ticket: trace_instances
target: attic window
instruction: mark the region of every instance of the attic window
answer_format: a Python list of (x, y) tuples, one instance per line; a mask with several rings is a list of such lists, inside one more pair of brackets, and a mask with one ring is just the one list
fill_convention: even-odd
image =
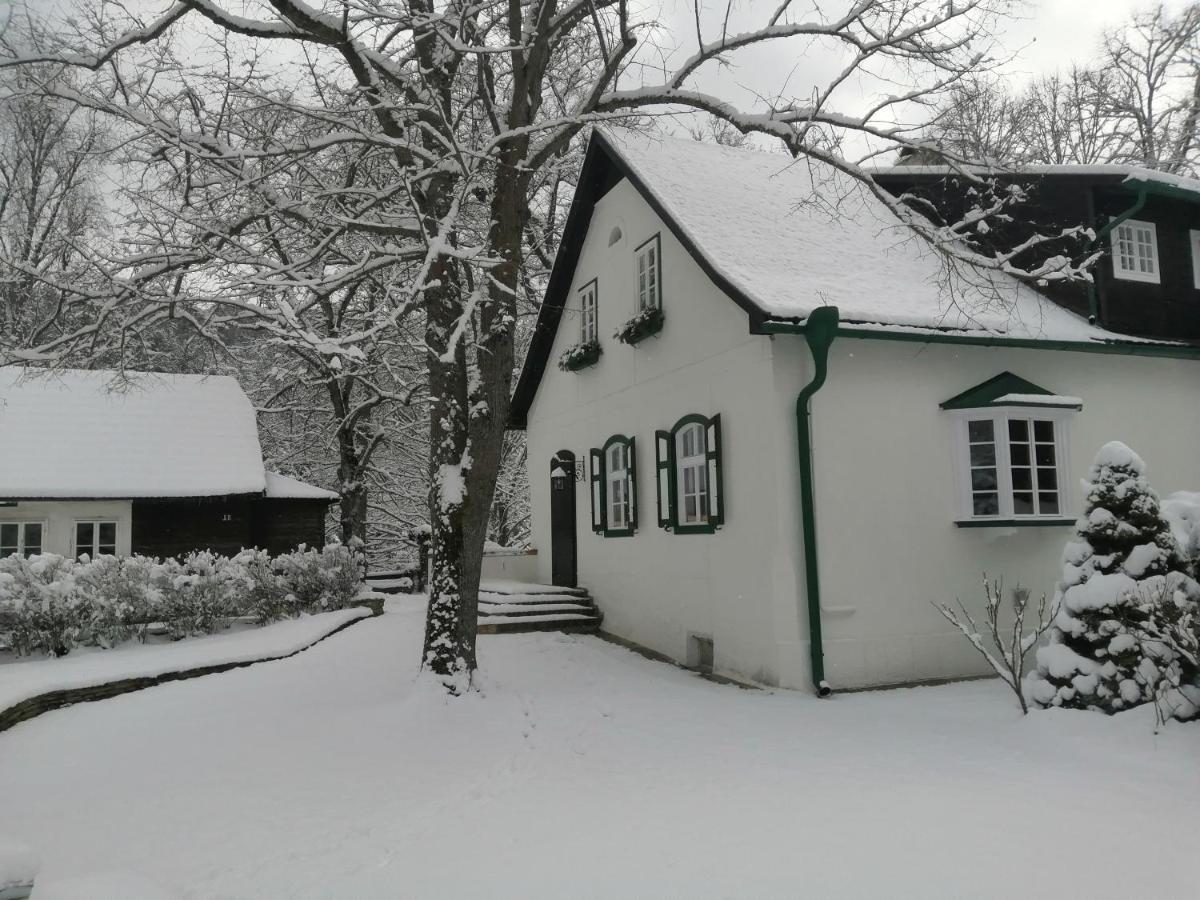
[(1006, 372), (941, 404), (955, 416), (956, 452), (959, 474), (959, 526), (1069, 524), (1068, 512), (1067, 431), (1071, 419), (1083, 403), (1079, 398), (1058, 395)]
[(1114, 275), (1117, 279), (1154, 283), (1160, 283), (1159, 265), (1157, 256), (1156, 225), (1151, 222), (1129, 219), (1116, 227), (1111, 234)]
[(656, 235), (636, 249), (637, 291), (637, 311), (641, 312), (655, 308), (661, 309), (662, 301), (660, 236)]
[(623, 236), (621, 228), (619, 227), (614, 227), (610, 233), (608, 240), (608, 246), (611, 247), (620, 242)]
[(598, 340), (597, 279), (593, 280), (580, 289), (581, 327), (580, 344), (588, 344)]

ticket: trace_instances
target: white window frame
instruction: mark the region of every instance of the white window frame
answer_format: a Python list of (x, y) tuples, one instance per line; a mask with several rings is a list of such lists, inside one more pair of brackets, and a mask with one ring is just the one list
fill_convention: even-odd
[(606, 480), (607, 530), (625, 530), (631, 528), (633, 502), (629, 474), (629, 445), (624, 442), (617, 442), (608, 447), (605, 460)]
[(598, 341), (598, 279), (593, 279), (579, 289), (580, 301), (580, 339), (583, 344)]
[(1193, 274), (1193, 281), (1195, 289), (1200, 289), (1200, 230), (1189, 230), (1189, 237)]
[[(100, 554), (98, 549), (100, 545), (99, 532), (101, 525), (110, 524), (114, 526), (114, 538), (112, 544), (114, 556), (119, 555), (120, 539), (120, 521), (111, 518), (75, 519), (72, 526), (72, 540), (73, 558), (78, 559), (83, 553), (87, 553), (92, 560)], [(92, 546), (85, 548), (80, 548), (78, 541), (78, 529), (79, 525), (93, 525)]]
[[(1123, 280), (1159, 284), (1161, 279), (1160, 264), (1155, 223), (1142, 220), (1128, 219), (1112, 229), (1110, 236), (1114, 277)], [(1143, 258), (1149, 262), (1149, 270), (1144, 270), (1141, 264)], [(1139, 231), (1149, 235), (1149, 241), (1142, 240)], [(1149, 253), (1145, 256), (1139, 251), (1144, 247), (1148, 247)]]
[(660, 235), (656, 234), (635, 249), (635, 312), (639, 313), (651, 308), (662, 308), (662, 260)]
[[(1074, 500), (1069, 469), (1069, 425), (1076, 410), (1026, 406), (1004, 406), (954, 410), (959, 521), (972, 523), (1003, 522), (1073, 521)], [(1053, 426), (1058, 503), (1058, 511), (1053, 513), (1015, 513), (1014, 506), (1011, 454), (1008, 423), (1012, 420), (1050, 421)], [(996, 515), (977, 515), (974, 511), (968, 431), (970, 421), (992, 420), (995, 445), (999, 510)], [(1036, 460), (1031, 460), (1035, 509), (1039, 505)], [(1036, 453), (1031, 430), (1031, 453)]]
[[(675, 453), (677, 504), (677, 521), (680, 526), (703, 526), (709, 524), (711, 509), (711, 488), (708, 469), (707, 444), (707, 428), (699, 422), (690, 422), (679, 429), (675, 436)], [(685, 454), (684, 447), (688, 434), (695, 434), (697, 443), (694, 454)], [(696, 518), (688, 518), (686, 499), (690, 496), (695, 497)], [(687, 491), (687, 474), (690, 470), (695, 472), (695, 491)]]
[[(0, 526), (18, 525), (18, 536), (17, 555), (26, 556), (26, 527), (30, 525), (38, 525), (41, 529), (41, 538), (39, 544), (39, 553), (46, 553), (47, 524), (44, 520), (28, 519), (24, 520), (0, 520)], [(9, 553), (0, 553), (0, 558), (6, 557)]]

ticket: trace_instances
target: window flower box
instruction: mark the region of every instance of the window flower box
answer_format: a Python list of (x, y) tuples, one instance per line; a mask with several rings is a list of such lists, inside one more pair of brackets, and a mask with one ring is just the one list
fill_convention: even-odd
[(664, 321), (664, 316), (660, 307), (651, 307), (643, 310), (619, 327), (614, 336), (620, 342), (630, 345), (635, 345), (646, 338), (659, 333), (662, 329)]
[(602, 350), (598, 341), (593, 340), (573, 345), (565, 350), (561, 355), (558, 362), (558, 367), (564, 371), (577, 371), (596, 364), (602, 354)]

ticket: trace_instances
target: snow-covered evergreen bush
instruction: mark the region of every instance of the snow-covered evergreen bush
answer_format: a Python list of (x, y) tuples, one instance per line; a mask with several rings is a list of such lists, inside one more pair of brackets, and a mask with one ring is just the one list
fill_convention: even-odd
[(252, 618), (259, 623), (352, 605), (361, 587), (360, 557), (344, 545), (332, 544), (321, 550), (304, 549), (272, 558), (261, 550), (246, 550), (229, 559), (204, 551), (190, 554), (181, 561), (137, 556), (70, 560), (50, 553), (27, 558), (16, 555), (0, 558), (0, 635), (7, 634), (7, 644), (19, 655), (38, 653), (62, 655), (75, 646), (111, 647), (135, 637), (144, 637), (148, 625), (163, 624), (172, 637), (211, 633), (226, 627), (235, 618)]
[(1049, 644), (1037, 650), (1038, 668), (1027, 678), (1027, 696), (1036, 705), (1096, 709), (1112, 713), (1152, 700), (1166, 664), (1171, 663), (1171, 653), (1161, 642), (1145, 640), (1142, 627), (1150, 617), (1171, 607), (1188, 608), (1198, 593), (1196, 582), (1189, 577), (1175, 539), (1145, 476), (1145, 462), (1121, 442), (1111, 442), (1102, 447), (1090, 471), (1084, 514), (1076, 523), (1076, 533), (1063, 552), (1063, 574), (1056, 593), (1057, 612)]

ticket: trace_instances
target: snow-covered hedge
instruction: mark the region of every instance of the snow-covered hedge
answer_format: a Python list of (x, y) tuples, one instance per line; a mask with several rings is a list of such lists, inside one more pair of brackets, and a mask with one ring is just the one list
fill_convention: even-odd
[(203, 551), (190, 554), (181, 561), (140, 556), (68, 559), (51, 553), (25, 558), (16, 555), (0, 558), (0, 633), (18, 656), (39, 653), (62, 655), (77, 646), (111, 647), (135, 637), (144, 638), (148, 626), (162, 624), (172, 637), (212, 633), (236, 618), (249, 618), (261, 624), (306, 613), (340, 608), (351, 603), (361, 587), (361, 567), (355, 553), (337, 543), (320, 550), (305, 549), (273, 557), (260, 550), (246, 550), (230, 558)]

